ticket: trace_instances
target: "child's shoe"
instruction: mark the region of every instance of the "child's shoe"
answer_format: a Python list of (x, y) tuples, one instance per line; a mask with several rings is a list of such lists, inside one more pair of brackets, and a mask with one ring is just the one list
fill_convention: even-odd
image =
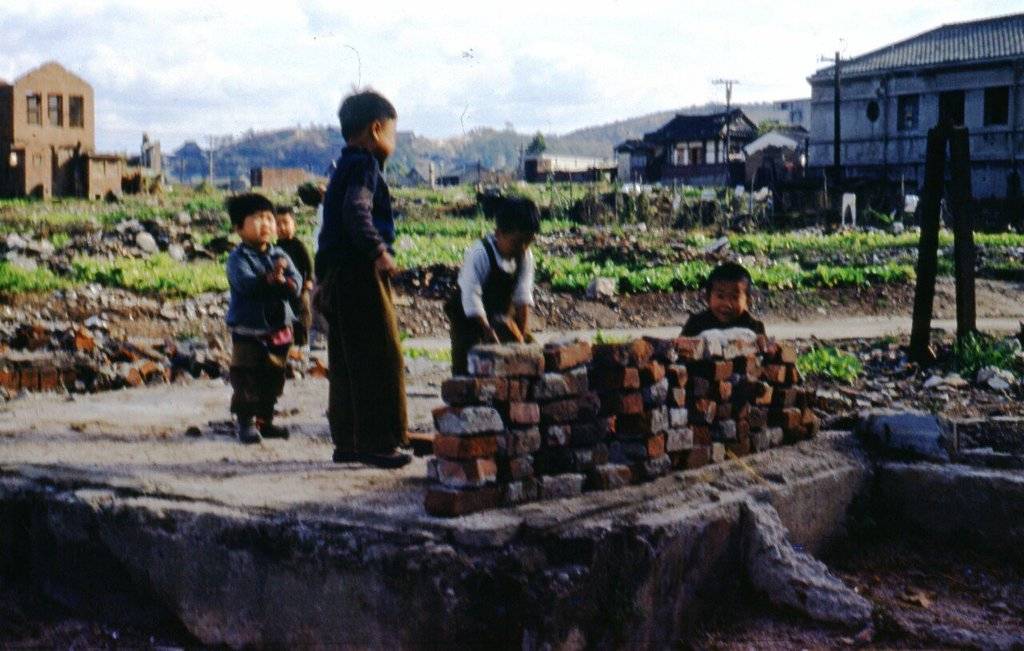
[(257, 444), (263, 442), (260, 433), (250, 420), (246, 422), (239, 422), (238, 429), (238, 436), (241, 443), (246, 444)]
[(288, 429), (284, 427), (275, 425), (271, 422), (267, 422), (260, 427), (259, 431), (263, 438), (269, 438), (267, 439), (275, 438), (287, 440), (290, 435)]

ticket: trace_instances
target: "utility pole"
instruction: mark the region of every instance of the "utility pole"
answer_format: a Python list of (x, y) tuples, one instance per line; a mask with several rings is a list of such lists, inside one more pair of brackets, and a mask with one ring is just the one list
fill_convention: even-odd
[(842, 175), (841, 158), (841, 118), (840, 114), (841, 96), (841, 91), (840, 87), (841, 79), (841, 52), (837, 50), (833, 59), (822, 57), (818, 60), (825, 62), (834, 62), (834, 104), (833, 108), (834, 114), (833, 155), (833, 183), (838, 187)]
[(214, 183), (214, 162), (215, 138), (212, 134), (207, 136), (209, 146), (208, 151), (208, 182), (212, 189)]
[(725, 125), (726, 129), (725, 140), (725, 162), (728, 163), (731, 143), (731, 99), (733, 86), (741, 82), (734, 79), (714, 79), (711, 84), (718, 86), (724, 86), (726, 94), (726, 114)]

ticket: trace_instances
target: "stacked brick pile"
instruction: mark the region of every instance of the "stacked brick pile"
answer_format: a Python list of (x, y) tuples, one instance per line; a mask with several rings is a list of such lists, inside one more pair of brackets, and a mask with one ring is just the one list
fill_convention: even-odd
[(738, 338), (725, 340), (696, 338), (641, 339), (625, 343), (592, 345), (582, 341), (538, 345), (490, 345), (473, 348), (469, 356), (469, 376), (453, 377), (442, 384), (442, 397), (446, 405), (435, 410), (434, 458), (428, 462), (431, 482), (424, 505), (434, 515), (455, 516), (501, 505), (512, 505), (533, 500), (577, 495), (583, 490), (609, 489), (661, 476), (674, 468), (692, 468), (724, 460), (727, 453), (740, 456), (815, 435), (820, 422), (810, 409), (814, 394), (800, 388), (794, 347), (765, 338)]

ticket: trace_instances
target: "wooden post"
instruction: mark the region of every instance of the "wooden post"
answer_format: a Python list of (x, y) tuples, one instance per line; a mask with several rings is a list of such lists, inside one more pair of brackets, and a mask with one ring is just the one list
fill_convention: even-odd
[(930, 348), (930, 333), (937, 269), (937, 255), (940, 224), (940, 202), (943, 194), (946, 145), (949, 131), (944, 127), (938, 126), (929, 130), (927, 144), (924, 185), (919, 208), (921, 231), (918, 250), (917, 272), (910, 346), (910, 359), (921, 364), (934, 361), (934, 356)]
[(957, 323), (957, 338), (961, 339), (976, 330), (975, 275), (976, 253), (973, 235), (974, 218), (971, 208), (972, 193), (971, 182), (971, 164), (968, 129), (959, 126), (950, 132), (950, 206), (953, 217)]

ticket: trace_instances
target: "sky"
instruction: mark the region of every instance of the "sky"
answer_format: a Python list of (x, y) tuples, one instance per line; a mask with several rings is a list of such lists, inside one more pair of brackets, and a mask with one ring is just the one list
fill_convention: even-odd
[(807, 79), (837, 48), (848, 58), (947, 23), (1024, 11), (1024, 0), (861, 0), (854, 2), (787, 0), (733, 2), (697, 0), (685, 2), (598, 0), (575, 2), (520, 0), (513, 2), (357, 2), (353, 0), (256, 1), (0, 0), (0, 78), (11, 80), (45, 61), (55, 60), (93, 84), (97, 105), (97, 147), (104, 151), (135, 151), (145, 131), (170, 151), (189, 139), (205, 144), (207, 136), (335, 123), (340, 98), (357, 86), (370, 86), (386, 94), (398, 108), (399, 129), (434, 138), (459, 137), (475, 127), (513, 128), (521, 132), (560, 133), (658, 111), (724, 99), (724, 90), (711, 82), (717, 78), (735, 78), (734, 103), (809, 97)]

